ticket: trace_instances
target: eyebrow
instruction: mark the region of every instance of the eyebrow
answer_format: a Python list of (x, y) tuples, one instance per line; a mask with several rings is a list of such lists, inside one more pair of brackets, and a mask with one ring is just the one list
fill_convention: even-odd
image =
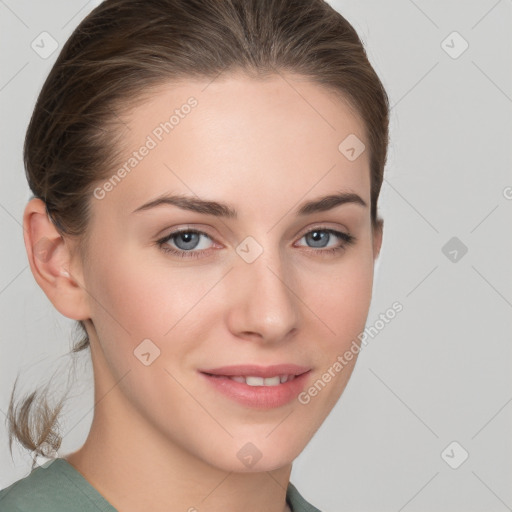
[[(236, 219), (238, 215), (237, 211), (231, 206), (225, 203), (214, 201), (201, 199), (196, 197), (181, 195), (162, 195), (136, 208), (132, 213), (146, 211), (164, 205), (173, 205), (185, 210), (193, 211), (198, 213), (231, 219)], [(367, 207), (367, 203), (358, 195), (350, 192), (339, 192), (302, 203), (294, 213), (298, 216), (304, 216), (319, 212), (324, 212), (344, 204), (357, 204), (363, 207)]]

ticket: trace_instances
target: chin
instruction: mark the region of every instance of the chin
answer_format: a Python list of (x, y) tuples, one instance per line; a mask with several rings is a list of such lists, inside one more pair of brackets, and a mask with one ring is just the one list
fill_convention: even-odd
[(283, 467), (290, 465), (304, 449), (306, 442), (301, 442), (297, 439), (291, 439), (290, 435), (286, 444), (282, 440), (277, 437), (272, 441), (272, 435), (266, 438), (266, 434), (259, 437), (254, 435), (252, 442), (248, 436), (246, 441), (234, 440), (228, 444), (216, 448), (216, 453), (209, 453), (208, 462), (218, 468), (228, 472), (247, 473), (253, 473), (276, 470)]
[(270, 457), (262, 456), (260, 460), (242, 462), (236, 457), (221, 461), (222, 462), (216, 461), (215, 466), (224, 471), (238, 473), (259, 473), (277, 470), (290, 465), (296, 457), (294, 456), (282, 456), (274, 454)]

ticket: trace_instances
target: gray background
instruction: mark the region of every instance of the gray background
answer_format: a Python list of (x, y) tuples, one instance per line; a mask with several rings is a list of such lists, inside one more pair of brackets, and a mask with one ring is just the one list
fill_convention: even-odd
[[(391, 99), (391, 145), (379, 208), (385, 220), (384, 238), (367, 325), (371, 325), (397, 300), (405, 308), (363, 348), (348, 387), (325, 423), (294, 464), (291, 479), (305, 497), (324, 512), (347, 511), (512, 511), (512, 348), (511, 223), (512, 200), (511, 145), (512, 137), (512, 1), (341, 0), (329, 2), (353, 24), (365, 43), (371, 61), (384, 84)], [(1, 158), (0, 219), (2, 248), (0, 264), (1, 420), (5, 414), (14, 379), (21, 371), (21, 391), (29, 391), (47, 382), (53, 372), (57, 374), (53, 387), (58, 399), (67, 382), (74, 322), (57, 313), (33, 278), (26, 257), (21, 228), (22, 213), (29, 196), (22, 163), (22, 141), (37, 94), (59, 50), (44, 60), (30, 45), (45, 30), (62, 45), (79, 22), (100, 1), (70, 0), (36, 1), (0, 0), (0, 58)], [(62, 422), (64, 437), (61, 455), (77, 449), (85, 440), (92, 418), (92, 376), (87, 353), (78, 358), (77, 379)], [(9, 454), (6, 431), (0, 428), (0, 488), (28, 474), (30, 455), (15, 444), (13, 462)], [(463, 41), (450, 35), (456, 30), (470, 46), (459, 56)], [(457, 469), (448, 466), (461, 464), (463, 449), (470, 455)], [(442, 249), (453, 236), (455, 245)], [(455, 449), (445, 449), (455, 440)]]

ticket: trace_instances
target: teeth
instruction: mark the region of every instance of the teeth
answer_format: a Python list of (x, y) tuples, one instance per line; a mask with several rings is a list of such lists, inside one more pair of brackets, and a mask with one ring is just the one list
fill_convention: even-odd
[(264, 386), (265, 384), (265, 379), (261, 377), (248, 376), (244, 379), (246, 380), (246, 384), (252, 386)]
[(280, 377), (278, 376), (274, 376), (276, 377), (266, 378), (264, 380), (264, 385), (267, 386), (275, 386), (280, 384)]
[(250, 386), (276, 386), (282, 383), (285, 383), (295, 378), (295, 375), (280, 375), (282, 376), (277, 376), (266, 378), (255, 376), (231, 376), (230, 378), (235, 381), (241, 383), (245, 383)]

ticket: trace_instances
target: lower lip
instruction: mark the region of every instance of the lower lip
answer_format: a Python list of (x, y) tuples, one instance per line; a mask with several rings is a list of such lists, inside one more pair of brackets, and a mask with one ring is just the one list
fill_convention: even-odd
[(304, 388), (306, 379), (308, 378), (310, 371), (295, 377), (293, 380), (274, 386), (251, 386), (244, 383), (236, 382), (228, 377), (222, 376), (216, 377), (200, 372), (201, 375), (207, 379), (209, 383), (219, 391), (228, 397), (241, 404), (252, 407), (266, 409), (280, 407), (294, 400)]

